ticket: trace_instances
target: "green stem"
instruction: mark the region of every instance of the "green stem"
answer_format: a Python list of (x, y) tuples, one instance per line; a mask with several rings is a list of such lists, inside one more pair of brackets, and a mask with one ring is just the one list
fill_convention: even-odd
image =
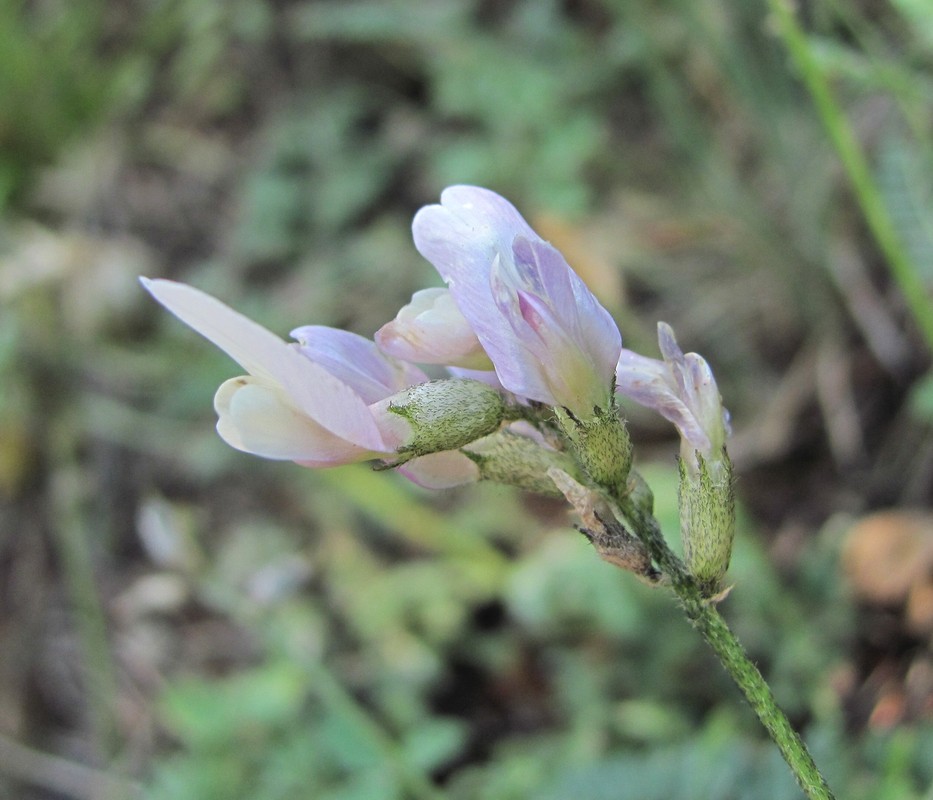
[(882, 197), (872, 177), (866, 157), (846, 117), (832, 95), (829, 85), (811, 51), (805, 34), (798, 22), (789, 0), (769, 0), (769, 6), (776, 19), (779, 32), (811, 96), (818, 113), (848, 176), (867, 223), (930, 349), (933, 350), (933, 312), (924, 283), (899, 237)]
[(806, 796), (815, 800), (832, 800), (834, 796), (804, 743), (779, 706), (769, 686), (736, 637), (713, 605), (709, 603), (694, 607), (683, 603), (688, 616), (742, 691), (764, 727), (778, 747)]
[(801, 788), (810, 800), (834, 800), (834, 796), (802, 740), (778, 705), (771, 689), (736, 637), (711, 601), (705, 598), (695, 580), (687, 571), (683, 563), (669, 548), (654, 517), (624, 498), (617, 498), (622, 511), (657, 564), (668, 578), (688, 618), (717, 656), (724, 667), (742, 691), (761, 722), (779, 749)]

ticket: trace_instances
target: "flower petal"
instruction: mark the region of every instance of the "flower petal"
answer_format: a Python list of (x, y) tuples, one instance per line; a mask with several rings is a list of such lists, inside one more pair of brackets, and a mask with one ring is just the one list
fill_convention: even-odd
[(685, 357), (687, 372), (691, 379), (696, 415), (711, 441), (711, 448), (715, 450), (721, 448), (730, 432), (728, 412), (722, 407), (722, 401), (713, 372), (703, 357), (695, 353), (687, 353)]
[(438, 270), (444, 280), (448, 282), (473, 275), (485, 275), (496, 252), (508, 251), (515, 237), (538, 238), (514, 206), (496, 193), (483, 188), (471, 186), (451, 186), (441, 193), (441, 203), (424, 207), (415, 215), (413, 229), (416, 247)]
[(163, 279), (153, 280), (141, 276), (140, 281), (154, 298), (183, 322), (217, 346), (252, 375), (274, 381), (284, 342), (278, 336), (209, 295), (188, 285)]
[(378, 428), (362, 398), (349, 386), (330, 374), (327, 370), (304, 357), (296, 345), (288, 345), (289, 351), (294, 354), (290, 370), (281, 376), (282, 384), (295, 404), (311, 418), (336, 435), (366, 450), (385, 452), (390, 450), (382, 439)]
[(608, 401), (609, 384), (621, 347), (621, 338), (613, 321), (556, 249), (539, 238), (510, 203), (489, 190), (459, 185), (443, 191), (440, 205), (425, 206), (415, 217), (413, 229), (416, 247), (435, 267), (448, 284), (452, 296), (494, 364), (501, 383), (509, 392), (552, 405), (564, 405), (586, 418)]
[(709, 441), (691, 410), (682, 398), (668, 364), (662, 361), (642, 356), (623, 348), (618, 364), (616, 375), (616, 392), (638, 403), (654, 410), (677, 427), (683, 437), (689, 439), (695, 449), (708, 450)]
[(386, 451), (385, 446), (364, 401), (347, 385), (301, 354), (297, 345), (288, 344), (271, 332), (207, 294), (187, 285), (170, 281), (141, 278), (143, 285), (159, 302), (180, 319), (228, 354), (252, 375), (285, 388), (295, 406), (331, 432), (364, 449)]
[(704, 359), (695, 353), (684, 354), (677, 342), (672, 329), (666, 323), (658, 322), (658, 339), (663, 361), (645, 357), (623, 349), (618, 362), (616, 376), (617, 392), (655, 410), (677, 426), (687, 452), (698, 451), (708, 459), (717, 459), (729, 432), (728, 413), (723, 409), (720, 395), (710, 367)]
[(376, 342), (383, 351), (401, 359), (428, 364), (438, 364), (475, 369), (492, 369), (492, 364), (469, 323), (458, 309), (449, 291), (441, 288), (431, 288), (415, 292), (410, 303), (400, 309), (395, 319), (383, 326), (375, 335)]
[(480, 476), (478, 467), (473, 461), (458, 451), (445, 451), (416, 458), (399, 467), (398, 471), (417, 485), (430, 489), (444, 489), (478, 481)]
[(478, 187), (456, 186), (446, 189), (441, 196), (441, 205), (429, 205), (419, 210), (412, 223), (415, 244), (420, 253), (433, 264), (448, 285), (460, 311), (469, 322), (499, 373), (505, 387), (515, 391), (501, 370), (509, 371), (507, 366), (525, 353), (507, 336), (502, 336), (502, 320), (495, 303), (489, 278), (494, 259), (501, 253), (509, 253), (516, 234), (535, 238), (534, 232), (511, 204), (495, 193)]
[(221, 437), (234, 448), (270, 459), (296, 461), (317, 466), (329, 466), (373, 458), (379, 455), (353, 445), (329, 432), (295, 408), (283, 390), (275, 384), (252, 376), (243, 376), (226, 381), (216, 392), (214, 403), (218, 417), (217, 430)]
[(384, 354), (373, 341), (354, 333), (325, 326), (309, 325), (294, 329), (290, 335), (298, 340), (300, 352), (350, 387), (369, 405), (406, 388), (428, 380), (427, 376), (414, 365), (393, 359)]
[(569, 265), (559, 251), (550, 244), (539, 239), (527, 240), (517, 236), (512, 245), (513, 256), (517, 264), (526, 263), (526, 270), (533, 264), (533, 270), (542, 289), (542, 298), (549, 307), (553, 309), (561, 327), (574, 342), (581, 355), (587, 358), (594, 368), (603, 369), (602, 365), (616, 363), (622, 344), (619, 330), (608, 311), (601, 305), (583, 281)]

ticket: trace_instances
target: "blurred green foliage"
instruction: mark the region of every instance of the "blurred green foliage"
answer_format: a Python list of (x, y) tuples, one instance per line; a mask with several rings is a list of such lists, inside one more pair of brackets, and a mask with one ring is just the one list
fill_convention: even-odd
[[(140, 775), (152, 799), (317, 798), (695, 798), (796, 797), (791, 778), (727, 680), (667, 596), (598, 561), (561, 506), (485, 485), (431, 496), (396, 477), (356, 467), (317, 473), (232, 453), (213, 435), (209, 397), (234, 367), (146, 300), (133, 281), (141, 272), (182, 278), (206, 289), (282, 334), (301, 323), (337, 324), (368, 335), (419, 287), (439, 281), (409, 243), (410, 214), (450, 182), (477, 182), (500, 190), (536, 219), (557, 216), (578, 251), (571, 260), (604, 294), (631, 346), (651, 351), (654, 319), (665, 318), (713, 363), (736, 422), (737, 461), (765, 474), (740, 480), (744, 507), (725, 611), (843, 798), (929, 799), (933, 768), (930, 720), (886, 731), (848, 713), (840, 684), (857, 668), (857, 614), (837, 567), (841, 533), (828, 496), (857, 513), (880, 504), (924, 502), (923, 467), (933, 410), (928, 358), (889, 292), (884, 266), (860, 221), (829, 143), (769, 21), (765, 3), (415, 0), (270, 3), (254, 0), (0, 2), (0, 302), (0, 566), (9, 567), (3, 649), (22, 672), (49, 660), (43, 626), (67, 596), (85, 652), (72, 669), (114, 673), (118, 696), (58, 697), (49, 679), (0, 670), (0, 708), (44, 707), (47, 713), (16, 731), (41, 749), (68, 737), (68, 753)], [(822, 0), (806, 5), (808, 46), (870, 148), (875, 183), (916, 273), (933, 283), (931, 128), (933, 10), (916, 0), (883, 6)], [(851, 368), (852, 400), (862, 411), (864, 454), (812, 433), (834, 420), (817, 390), (838, 353)], [(640, 456), (667, 534), (677, 540), (676, 477), (667, 430), (632, 409), (636, 442), (661, 454), (657, 463)], [(765, 532), (790, 517), (807, 528), (789, 566), (775, 567)], [(0, 765), (0, 794), (39, 780)], [(98, 577), (97, 594), (85, 584), (84, 566)], [(111, 650), (97, 646), (104, 619)]]
[(38, 163), (46, 162), (77, 134), (99, 119), (105, 111), (109, 98), (109, 78), (104, 61), (96, 55), (103, 33), (102, 19), (103, 4), (99, 2), (30, 4), (17, 0), (4, 0), (0, 5), (0, 50), (3, 54), (3, 68), (0, 72), (0, 95), (3, 99), (0, 124), (0, 207), (19, 188)]

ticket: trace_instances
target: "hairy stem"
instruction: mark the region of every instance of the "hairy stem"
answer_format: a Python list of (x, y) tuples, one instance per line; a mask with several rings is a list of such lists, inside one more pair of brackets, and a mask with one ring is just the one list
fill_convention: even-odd
[(668, 579), (687, 617), (703, 637), (742, 692), (785, 759), (801, 788), (810, 800), (834, 800), (834, 796), (802, 740), (778, 705), (771, 689), (736, 637), (711, 601), (704, 597), (697, 583), (667, 544), (654, 517), (624, 497), (618, 499), (621, 510), (637, 535)]

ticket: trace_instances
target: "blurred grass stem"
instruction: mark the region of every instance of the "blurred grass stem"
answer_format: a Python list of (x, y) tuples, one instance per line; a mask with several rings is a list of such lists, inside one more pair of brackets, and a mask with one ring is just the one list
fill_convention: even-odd
[(65, 578), (81, 655), (81, 681), (85, 691), (91, 736), (98, 758), (107, 763), (117, 742), (117, 729), (114, 706), (118, 695), (118, 686), (107, 633), (107, 622), (96, 584), (91, 544), (91, 534), (85, 522), (88, 516), (84, 506), (89, 500), (89, 490), (76, 454), (76, 444), (70, 432), (78, 429), (71, 419), (56, 429), (52, 439), (60, 450), (56, 462), (62, 465), (53, 478), (52, 491), (54, 523), (53, 528), (57, 553)]
[(493, 585), (508, 569), (507, 560), (497, 549), (481, 536), (471, 535), (459, 524), (452, 524), (448, 518), (424, 504), (411, 502), (408, 488), (399, 481), (387, 481), (379, 474), (366, 467), (352, 466), (336, 470), (320, 470), (315, 477), (351, 507), (364, 512), (413, 547), (432, 553), (442, 554), (454, 561), (472, 575), (480, 577)]
[(848, 176), (867, 223), (926, 341), (928, 347), (933, 353), (933, 309), (921, 276), (900, 238), (877, 185), (873, 178), (865, 155), (844, 113), (834, 98), (828, 83), (811, 50), (805, 33), (800, 25), (789, 0), (769, 0), (769, 6), (776, 20), (779, 33), (813, 100), (814, 105)]

